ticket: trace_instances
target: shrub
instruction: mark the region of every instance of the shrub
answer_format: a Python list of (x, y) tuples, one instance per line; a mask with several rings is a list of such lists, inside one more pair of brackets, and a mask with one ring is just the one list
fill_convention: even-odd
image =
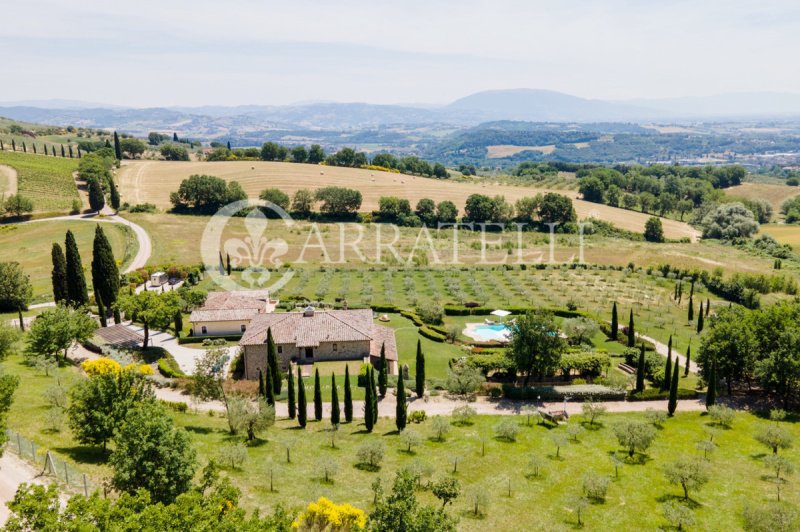
[(714, 404), (707, 409), (710, 416), (716, 424), (726, 427), (731, 427), (735, 414), (734, 410), (724, 405), (720, 405)]
[(463, 405), (456, 408), (452, 411), (451, 415), (453, 419), (453, 424), (461, 426), (472, 425), (472, 419), (477, 415), (477, 411), (473, 408), (468, 405)]
[(423, 326), (419, 328), (419, 334), (424, 337), (434, 341), (442, 343), (446, 341), (447, 339), (446, 335), (437, 332), (430, 328), (431, 327)]
[(495, 425), (494, 430), (497, 438), (503, 440), (510, 442), (515, 442), (520, 430), (518, 423), (511, 419), (504, 419)]
[(111, 373), (117, 373), (121, 371), (121, 367), (119, 363), (112, 359), (104, 357), (96, 359), (84, 361), (81, 365), (81, 367), (87, 375), (91, 377)]
[(576, 401), (583, 401), (589, 399), (596, 401), (620, 401), (625, 399), (626, 391), (614, 390), (602, 385), (549, 386), (533, 387), (518, 387), (508, 384), (504, 384), (502, 388), (504, 396), (509, 399), (518, 400), (532, 400), (540, 398), (546, 401), (558, 401), (563, 400), (567, 396)]
[(667, 413), (661, 410), (656, 410), (648, 407), (645, 411), (645, 415), (648, 421), (655, 426), (661, 427), (667, 419)]
[(157, 363), (159, 371), (165, 378), (180, 378), (186, 376), (177, 363), (171, 356), (159, 358)]
[(240, 469), (247, 458), (247, 449), (244, 443), (231, 443), (220, 446), (217, 455), (217, 462), (224, 467), (232, 469)]
[[(641, 401), (664, 400), (669, 398), (669, 391), (663, 391), (656, 388), (648, 388), (641, 392), (631, 391), (628, 395), (628, 401)], [(680, 388), (678, 390), (678, 399), (695, 399), (699, 395), (697, 391)], [(661, 373), (663, 374), (663, 369)]]
[(414, 411), (409, 414), (408, 421), (412, 423), (418, 424), (423, 422), (427, 419), (427, 415), (425, 411), (420, 410), (418, 411)]
[(444, 441), (446, 436), (450, 429), (450, 425), (449, 421), (445, 418), (441, 416), (434, 416), (431, 425), (434, 432), (434, 439), (440, 442)]
[(590, 499), (601, 502), (605, 501), (605, 499), (609, 485), (609, 479), (605, 476), (599, 475), (593, 472), (588, 472), (583, 477), (583, 490), (585, 495)]
[(376, 470), (380, 468), (380, 464), (384, 457), (385, 451), (384, 443), (380, 440), (369, 440), (358, 449), (356, 455), (358, 461), (358, 465), (365, 469)]
[(576, 353), (566, 353), (561, 356), (561, 369), (566, 375), (574, 371), (578, 371), (580, 375), (585, 375), (595, 377), (600, 375), (610, 367), (611, 363), (609, 355), (605, 353), (583, 352)]

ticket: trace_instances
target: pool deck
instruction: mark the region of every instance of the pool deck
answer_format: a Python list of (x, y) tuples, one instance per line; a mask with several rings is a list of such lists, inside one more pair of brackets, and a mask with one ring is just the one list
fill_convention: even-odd
[(484, 331), (479, 331), (480, 328), (490, 325), (486, 323), (467, 323), (462, 333), (464, 335), (478, 342), (498, 342), (502, 344), (508, 343), (511, 340), (509, 339), (510, 331), (505, 323), (497, 323), (492, 325), (503, 325), (507, 327), (504, 332), (496, 331), (493, 334), (489, 335)]

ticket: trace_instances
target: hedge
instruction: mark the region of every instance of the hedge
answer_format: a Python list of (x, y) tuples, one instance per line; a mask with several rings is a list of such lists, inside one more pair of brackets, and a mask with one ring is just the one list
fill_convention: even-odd
[(415, 313), (411, 311), (407, 310), (402, 310), (404, 311), (400, 311), (400, 315), (412, 321), (416, 326), (421, 327), (426, 325), (419, 316)]
[(582, 402), (588, 399), (599, 401), (621, 401), (625, 399), (626, 395), (626, 391), (619, 391), (600, 385), (547, 386), (535, 387), (517, 387), (510, 384), (504, 384), (502, 388), (504, 397), (514, 400), (535, 400), (539, 398), (550, 401), (561, 400), (568, 396), (571, 401), (577, 401)]
[(398, 307), (394, 305), (372, 305), (371, 308), (374, 312), (383, 313), (396, 313), (400, 311)]
[(212, 340), (221, 339), (228, 341), (239, 341), (243, 335), (239, 334), (240, 335), (231, 335), (209, 336), (188, 336), (179, 338), (178, 341), (179, 345), (190, 344), (202, 343), (206, 339)]
[[(628, 395), (627, 399), (630, 401), (644, 401), (665, 400), (669, 398), (669, 391), (663, 391), (657, 388), (649, 388), (641, 392), (635, 392), (631, 391)], [(678, 388), (678, 399), (695, 399), (699, 396), (699, 392), (692, 390), (682, 388)]]
[(180, 368), (176, 361), (170, 356), (166, 356), (157, 360), (159, 372), (166, 378), (180, 378), (186, 376)]
[(446, 336), (437, 332), (433, 330), (427, 326), (424, 325), (419, 328), (419, 334), (431, 340), (438, 342), (445, 342)]
[[(513, 314), (524, 314), (531, 311), (540, 310), (548, 311), (559, 317), (567, 318), (582, 317), (593, 318), (590, 314), (583, 311), (558, 308), (513, 307), (503, 307)], [(445, 315), (452, 316), (490, 315), (497, 308), (491, 307), (470, 307), (451, 305), (444, 305)]]

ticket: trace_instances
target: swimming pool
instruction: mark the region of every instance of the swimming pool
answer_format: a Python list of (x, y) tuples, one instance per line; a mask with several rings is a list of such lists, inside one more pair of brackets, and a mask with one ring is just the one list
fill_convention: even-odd
[(467, 324), (467, 327), (464, 332), (468, 336), (476, 340), (488, 342), (489, 341), (508, 342), (511, 331), (509, 327), (503, 324), (476, 324)]

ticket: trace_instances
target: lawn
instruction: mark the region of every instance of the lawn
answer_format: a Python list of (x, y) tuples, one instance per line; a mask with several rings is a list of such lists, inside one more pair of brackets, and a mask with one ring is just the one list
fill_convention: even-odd
[(19, 152), (0, 151), (0, 164), (8, 165), (16, 169), (18, 174), (18, 190), (20, 194), (32, 200), (35, 212), (58, 212), (65, 213), (71, 210), (73, 200), (79, 198), (77, 188), (72, 174), (77, 170), (78, 160), (19, 153)]
[[(21, 263), (25, 271), (30, 277), (34, 290), (34, 303), (52, 300), (51, 272), (52, 268), (51, 250), (53, 242), (58, 242), (63, 250), (66, 230), (70, 230), (74, 233), (81, 255), (87, 281), (91, 286), (92, 245), (96, 224), (84, 221), (44, 221), (27, 224), (0, 225), (0, 247), (3, 251), (4, 260), (15, 260)], [(102, 223), (102, 227), (113, 248), (118, 263), (124, 265), (136, 255), (138, 244), (128, 227), (119, 224)]]
[[(710, 483), (690, 493), (698, 530), (740, 530), (743, 506), (774, 499), (775, 485), (765, 480), (767, 471), (762, 462), (768, 451), (752, 438), (756, 428), (770, 423), (746, 412), (737, 414), (731, 430), (713, 428), (708, 417), (699, 413), (680, 413), (665, 423), (648, 452), (625, 464), (616, 479), (610, 455), (620, 450), (611, 428), (625, 418), (644, 419), (642, 414), (616, 414), (604, 416), (601, 427), (588, 431), (561, 449), (560, 458), (556, 458), (552, 435), (566, 433), (566, 427), (527, 426), (524, 416), (507, 417), (521, 426), (516, 442), (503, 442), (494, 437), (494, 426), (504, 418), (485, 416), (475, 418), (473, 425), (453, 427), (444, 442), (434, 441), (431, 420), (408, 427), (423, 438), (412, 454), (406, 453), (391, 418), (380, 418), (374, 434), (366, 434), (361, 424), (342, 425), (336, 436), (336, 449), (331, 448), (326, 423), (310, 422), (306, 430), (296, 429), (296, 423), (281, 419), (248, 449), (248, 459), (243, 469), (223, 472), (242, 490), (244, 508), (266, 512), (279, 503), (298, 509), (321, 495), (369, 510), (372, 500), (371, 484), (379, 478), (386, 489), (398, 469), (418, 465), (431, 472), (422, 482), (455, 475), (464, 491), (448, 510), (460, 518), (460, 530), (516, 530), (524, 522), (527, 529), (567, 530), (574, 527), (575, 519), (566, 499), (582, 492), (581, 477), (589, 471), (612, 478), (605, 503), (593, 504), (583, 513), (587, 529), (651, 530), (666, 526), (660, 504), (681, 497), (681, 488), (664, 480), (663, 465), (684, 455), (699, 456), (695, 444), (713, 431), (718, 448), (709, 456)], [(56, 383), (56, 377), (46, 377), (26, 365), (15, 354), (4, 364), (7, 372), (22, 376), (24, 385), (19, 388), (9, 417), (9, 427), (75, 464), (96, 481), (111, 473), (97, 450), (75, 444), (67, 427), (56, 433), (45, 431), (43, 390)], [(201, 464), (216, 457), (222, 445), (241, 441), (227, 433), (225, 420), (215, 415), (174, 413), (175, 422), (189, 431)], [(385, 444), (385, 457), (378, 472), (372, 472), (356, 467), (356, 450), (367, 441), (380, 440)], [(489, 497), (485, 517), (477, 519), (469, 515), (469, 495), (478, 489)], [(791, 477), (782, 490), (782, 499), (800, 505), (797, 480)], [(336, 462), (337, 470), (332, 483), (321, 482), (319, 463), (323, 460)], [(63, 383), (80, 378), (76, 369), (67, 367), (57, 370), (57, 378)], [(529, 462), (534, 455), (543, 462), (540, 478), (530, 476)], [(800, 451), (796, 446), (780, 453), (797, 464)], [(418, 494), (422, 501), (437, 503), (430, 491), (422, 489)], [(796, 440), (800, 435), (800, 426), (786, 422)], [(269, 492), (269, 472), (273, 472), (275, 492)], [(286, 445), (290, 447), (292, 463), (286, 463)], [(582, 423), (579, 415), (571, 422)], [(457, 473), (452, 473), (457, 458)]]

